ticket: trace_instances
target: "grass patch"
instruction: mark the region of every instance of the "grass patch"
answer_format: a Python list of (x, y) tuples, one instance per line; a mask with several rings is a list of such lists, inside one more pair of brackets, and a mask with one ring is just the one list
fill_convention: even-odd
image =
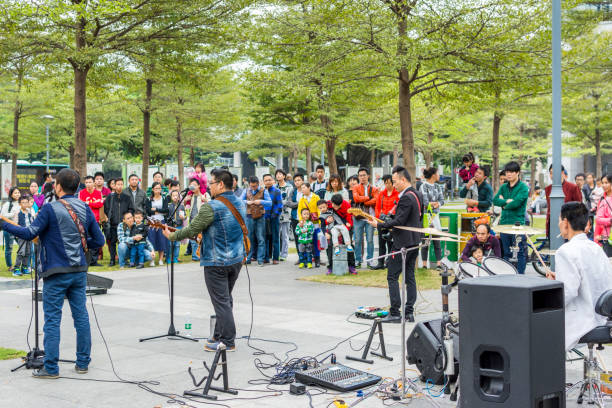
[(26, 356), (26, 352), (24, 351), (17, 350), (8, 348), (4, 348), (0, 347), (0, 360), (8, 360), (20, 358)]
[[(110, 259), (107, 245), (103, 249), (103, 259), (98, 262), (102, 265), (98, 267), (90, 267), (89, 272), (95, 273), (113, 271), (120, 269), (117, 263), (115, 266), (109, 267), (108, 264)], [(8, 271), (4, 256), (0, 256), (0, 277), (8, 277), (18, 279), (30, 279), (30, 275), (26, 275), (19, 277), (13, 277), (12, 273)], [(182, 263), (186, 263), (195, 262), (191, 260), (191, 255), (184, 255), (186, 248), (186, 244), (181, 246), (179, 254), (179, 261)], [(17, 251), (15, 243), (13, 246), (13, 261), (15, 260)], [(145, 268), (149, 267), (149, 263), (145, 263)], [(2, 255), (4, 255), (4, 247), (2, 247)]]
[[(375, 270), (363, 269), (358, 271), (358, 275), (347, 275), (341, 276), (321, 274), (323, 275), (314, 275), (298, 278), (298, 280), (331, 284), (386, 288), (387, 286), (387, 270)], [(424, 268), (418, 268), (416, 271), (416, 280), (417, 286), (420, 290), (439, 289), (441, 285), (441, 278), (438, 271)]]

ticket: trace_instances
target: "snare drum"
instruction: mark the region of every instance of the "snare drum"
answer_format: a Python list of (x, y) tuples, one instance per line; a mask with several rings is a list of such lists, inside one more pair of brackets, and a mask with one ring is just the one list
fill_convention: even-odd
[(492, 274), (485, 268), (474, 263), (470, 262), (461, 262), (458, 264), (459, 272), (459, 279), (468, 278), (483, 276), (488, 276)]
[(489, 271), (491, 275), (513, 274), (517, 274), (518, 272), (515, 266), (511, 263), (501, 258), (493, 256), (485, 257), (483, 261), (483, 266)]

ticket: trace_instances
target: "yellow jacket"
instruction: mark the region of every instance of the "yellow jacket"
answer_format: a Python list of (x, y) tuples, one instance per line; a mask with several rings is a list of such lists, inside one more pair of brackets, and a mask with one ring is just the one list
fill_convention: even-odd
[[(298, 220), (302, 221), (302, 216), (301, 212), (303, 208), (308, 208), (311, 214), (316, 214), (317, 220), (319, 215), (317, 204), (320, 198), (317, 194), (311, 192), (311, 196), (309, 201), (304, 197), (301, 198), (298, 204), (297, 215), (298, 213)], [(318, 219), (314, 224), (318, 224)]]

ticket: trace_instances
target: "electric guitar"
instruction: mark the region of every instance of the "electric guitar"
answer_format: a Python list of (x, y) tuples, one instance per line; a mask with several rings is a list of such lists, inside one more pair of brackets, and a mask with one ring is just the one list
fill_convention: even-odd
[[(16, 226), (20, 227), (20, 225), (14, 221), (7, 218), (3, 216), (0, 216), (0, 219), (3, 221), (13, 225)], [(37, 244), (39, 240), (38, 237), (36, 237), (31, 241), (33, 242), (36, 244)]]
[[(162, 223), (161, 221), (153, 219), (149, 217), (147, 217), (147, 224), (150, 228), (157, 229), (166, 229), (170, 231), (170, 232), (174, 232), (177, 231), (177, 228), (172, 227)], [(195, 253), (199, 253), (201, 248), (202, 242), (202, 233), (199, 233), (195, 238), (195, 239), (198, 244), (197, 252)]]
[(371, 221), (376, 221), (379, 223), (384, 223), (384, 221), (369, 214), (358, 208), (350, 208), (346, 211), (354, 216), (360, 216), (366, 218)]

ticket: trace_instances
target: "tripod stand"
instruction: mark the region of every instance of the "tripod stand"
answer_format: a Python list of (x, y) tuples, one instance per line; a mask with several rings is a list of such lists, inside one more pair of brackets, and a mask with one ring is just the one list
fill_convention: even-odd
[[(34, 290), (32, 294), (33, 298), (34, 320), (34, 329), (35, 343), (34, 348), (31, 349), (23, 359), (24, 362), (20, 365), (12, 369), (11, 372), (14, 372), (22, 368), (31, 369), (43, 369), (45, 352), (39, 346), (39, 316), (38, 299), (39, 297), (38, 292), (39, 288), (38, 283), (39, 245), (34, 257)], [(60, 359), (59, 361), (61, 362), (76, 363), (72, 360), (64, 360)], [(26, 243), (31, 245), (31, 242)]]
[[(170, 280), (169, 284), (170, 288), (170, 324), (167, 332), (168, 333), (140, 339), (140, 342), (161, 338), (168, 337), (179, 339), (192, 340), (190, 341), (198, 342), (198, 340), (193, 338), (181, 335), (179, 333), (175, 328), (174, 321), (174, 253), (176, 242), (174, 241), (170, 241), (170, 250), (168, 255), (166, 256), (170, 258)], [(173, 225), (173, 220), (176, 212), (186, 197), (186, 193), (179, 201), (171, 215), (170, 215), (168, 223)]]

